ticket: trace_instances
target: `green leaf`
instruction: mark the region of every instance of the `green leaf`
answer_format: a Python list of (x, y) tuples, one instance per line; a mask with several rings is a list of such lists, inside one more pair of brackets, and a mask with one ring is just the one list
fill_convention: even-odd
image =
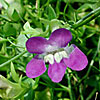
[(13, 20), (17, 21), (20, 20), (18, 12), (16, 10), (15, 8), (12, 14), (12, 18), (15, 18)]
[(10, 19), (14, 21), (18, 21), (22, 20), (23, 17), (25, 13), (25, 9), (24, 8), (21, 4), (17, 2), (12, 2), (14, 3), (11, 3), (7, 9), (7, 14)]
[(72, 5), (69, 4), (68, 10), (69, 9), (67, 13), (68, 20), (69, 19), (71, 20), (69, 21), (71, 25), (71, 22), (75, 22), (76, 20), (76, 12)]
[(11, 61), (11, 73), (12, 77), (15, 82), (18, 82), (19, 78), (19, 77), (15, 70), (13, 63)]
[(90, 77), (88, 77), (90, 78), (86, 80), (86, 84), (90, 85), (88, 86), (96, 87), (100, 92), (100, 75), (94, 75)]
[(8, 6), (5, 0), (0, 0), (0, 2), (5, 9), (7, 9)]
[(0, 53), (0, 64), (1, 64), (8, 60), (10, 58), (4, 55), (1, 55)]
[(39, 91), (35, 92), (35, 100), (51, 100), (51, 98), (50, 89), (48, 88), (43, 91), (39, 92), (37, 92)]
[(49, 20), (42, 18), (40, 18), (41, 23), (42, 23), (47, 26), (50, 22)]
[(8, 99), (12, 99), (17, 97), (26, 90), (23, 88), (18, 84), (17, 83), (13, 83), (1, 75), (0, 76), (0, 97), (7, 100)]
[(13, 26), (12, 24), (7, 22), (4, 26), (3, 29), (4, 34), (7, 38), (7, 36), (12, 36), (10, 35), (15, 36), (16, 34), (16, 30)]
[(37, 81), (32, 80), (34, 79), (28, 78), (27, 76), (23, 77), (25, 78), (24, 82), (23, 80), (24, 84), (29, 85), (27, 84), (31, 84), (31, 85), (34, 89), (34, 86), (36, 82)]
[(55, 31), (53, 30), (60, 28), (61, 24), (59, 20), (55, 19), (53, 19), (52, 21), (51, 19), (50, 26), (51, 31)]
[(20, 48), (17, 48), (21, 51), (25, 50), (25, 47), (27, 46), (25, 46), (27, 39), (25, 36), (26, 35), (20, 34), (17, 39), (17, 46)]
[(27, 30), (30, 29), (30, 25), (29, 22), (26, 22), (23, 27), (25, 29), (23, 30)]
[(36, 77), (35, 80), (35, 82), (32, 88), (35, 89), (38, 87), (39, 83), (39, 81), (40, 77)]
[(84, 4), (77, 9), (77, 12), (82, 12), (90, 8), (92, 9), (92, 4), (86, 3)]
[(7, 15), (1, 15), (0, 13), (0, 17), (8, 21), (11, 21)]
[(24, 100), (34, 100), (35, 96), (35, 93), (33, 89), (31, 87), (30, 89), (24, 97)]
[[(1, 55), (0, 53), (0, 64), (1, 64), (7, 61), (8, 59), (9, 61), (9, 57), (8, 57), (4, 55)], [(10, 66), (5, 66), (1, 68), (0, 67), (0, 71), (7, 71), (9, 67)]]
[(31, 34), (33, 36), (39, 36), (41, 33), (35, 29), (30, 26), (29, 22), (26, 22), (23, 27), (24, 29), (25, 30), (20, 33), (23, 34)]
[(54, 10), (50, 4), (47, 9), (48, 15), (48, 19), (51, 20), (52, 19), (56, 19), (56, 14)]
[(92, 8), (93, 6), (93, 9), (98, 9), (96, 8), (100, 7), (100, 1), (98, 2), (94, 4), (93, 4)]

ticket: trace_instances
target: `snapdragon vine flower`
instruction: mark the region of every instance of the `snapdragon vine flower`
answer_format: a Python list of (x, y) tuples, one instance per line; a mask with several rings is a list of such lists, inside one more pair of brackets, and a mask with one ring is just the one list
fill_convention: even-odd
[(47, 68), (46, 69), (45, 63), (49, 62), (48, 72), (48, 76), (50, 77), (53, 82), (60, 82), (62, 79), (65, 73), (67, 66), (73, 70), (79, 71), (83, 69), (87, 66), (88, 62), (87, 58), (83, 52), (76, 46), (72, 44), (73, 45), (68, 46), (68, 43), (71, 41), (72, 37), (71, 32), (68, 30), (63, 28), (59, 28), (61, 29), (58, 29), (53, 32), (52, 33), (49, 39), (49, 40), (44, 39), (46, 38), (40, 37), (31, 37), (26, 43), (26, 47), (28, 51), (28, 52), (32, 53), (36, 53), (37, 55), (27, 64), (26, 69), (26, 74), (29, 78), (33, 78), (37, 77), (41, 75), (45, 72)]

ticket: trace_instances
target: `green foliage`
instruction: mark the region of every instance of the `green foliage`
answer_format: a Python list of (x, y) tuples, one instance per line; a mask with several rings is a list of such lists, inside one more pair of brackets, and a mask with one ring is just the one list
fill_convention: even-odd
[(6, 10), (8, 6), (5, 0), (0, 0), (0, 4), (2, 4), (2, 5)]
[(43, 90), (45, 91), (40, 92), (36, 92), (35, 95), (35, 100), (51, 100), (50, 90), (48, 89)]
[(16, 34), (16, 30), (10, 23), (6, 23), (3, 28), (3, 32), (5, 36), (6, 37), (11, 36), (15, 36)]
[[(0, 4), (2, 4), (3, 8), (0, 8), (0, 96), (0, 100), (100, 100), (100, 44), (100, 0), (11, 0), (14, 2), (10, 3), (7, 3), (6, 0), (0, 0)], [(67, 69), (65, 75), (63, 79), (60, 83), (53, 83), (48, 76), (46, 71), (43, 75), (42, 75), (34, 79), (31, 79), (26, 76), (25, 72), (27, 63), (32, 59), (34, 55), (31, 54), (26, 51), (26, 47), (25, 45), (28, 38), (35, 36), (40, 36), (44, 37), (48, 39), (52, 31), (59, 28), (66, 28), (70, 30), (72, 34), (73, 38), (71, 42), (72, 44), (76, 44), (87, 56), (88, 60), (88, 66), (84, 70), (79, 72), (71, 70), (72, 69)], [(48, 67), (48, 64), (45, 65)]]
[(17, 48), (21, 51), (25, 50), (25, 46), (27, 39), (25, 36), (26, 35), (20, 34), (17, 38), (17, 46), (20, 48)]
[(9, 99), (18, 97), (22, 92), (23, 94), (24, 88), (22, 88), (19, 84), (15, 83), (13, 83), (11, 82), (1, 75), (0, 76), (0, 97), (1, 97), (5, 99)]
[(25, 12), (25, 10), (21, 4), (17, 2), (12, 2), (14, 3), (11, 3), (7, 9), (7, 12), (8, 16), (11, 20), (16, 21), (22, 20)]
[(98, 76), (96, 75), (91, 76), (89, 79), (86, 80), (86, 84), (90, 85), (88, 86), (96, 87), (98, 91), (100, 91), (100, 75)]
[(24, 99), (25, 100), (33, 100), (35, 97), (35, 93), (31, 87), (30, 89), (26, 95)]
[(41, 34), (38, 30), (34, 29), (30, 26), (29, 22), (26, 22), (23, 27), (24, 29), (25, 30), (20, 33), (23, 34), (30, 34), (34, 36), (37, 36)]
[(19, 79), (18, 75), (15, 70), (14, 67), (13, 63), (11, 61), (11, 73), (12, 77), (15, 82), (18, 82)]
[(56, 14), (54, 10), (50, 4), (47, 8), (48, 19), (51, 20), (56, 18)]

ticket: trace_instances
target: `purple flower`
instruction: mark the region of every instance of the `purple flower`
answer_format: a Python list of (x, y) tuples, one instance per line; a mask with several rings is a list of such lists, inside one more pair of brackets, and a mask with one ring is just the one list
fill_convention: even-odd
[(65, 73), (67, 66), (73, 70), (79, 71), (83, 69), (87, 66), (88, 62), (87, 58), (83, 52), (76, 46), (72, 44), (73, 45), (68, 46), (68, 43), (71, 41), (72, 37), (71, 32), (68, 30), (63, 28), (59, 28), (61, 29), (58, 29), (53, 32), (52, 33), (49, 39), (47, 41), (45, 38), (41, 37), (31, 37), (26, 43), (26, 47), (28, 51), (28, 52), (32, 53), (36, 53), (38, 55), (33, 58), (32, 59), (27, 65), (26, 70), (26, 75), (30, 78), (34, 78), (39, 76), (45, 72), (47, 68), (46, 69), (45, 62), (49, 62), (48, 72), (48, 76), (50, 77), (53, 82), (60, 82), (62, 79)]

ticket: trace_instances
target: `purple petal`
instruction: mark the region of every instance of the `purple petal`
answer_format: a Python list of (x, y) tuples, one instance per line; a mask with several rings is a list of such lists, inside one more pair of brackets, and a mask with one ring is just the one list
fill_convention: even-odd
[(58, 29), (53, 32), (52, 33), (49, 39), (49, 42), (53, 45), (60, 47), (64, 47), (71, 41), (72, 37), (71, 32), (68, 30), (63, 28), (59, 28), (61, 29)]
[(61, 81), (64, 75), (66, 70), (66, 66), (62, 60), (60, 63), (56, 63), (56, 60), (54, 64), (49, 64), (48, 73), (48, 75), (54, 83), (55, 81), (56, 83)]
[(40, 54), (44, 52), (45, 52), (45, 48), (48, 46), (48, 42), (45, 38), (41, 37), (33, 37), (29, 39), (28, 40), (26, 43), (26, 47), (28, 51), (28, 52), (33, 53)]
[(26, 75), (30, 78), (34, 78), (39, 76), (45, 72), (46, 70), (45, 64), (43, 60), (41, 59), (36, 59), (34, 58), (27, 64), (26, 69)]
[(66, 65), (73, 70), (77, 70), (78, 71), (82, 70), (87, 66), (88, 62), (86, 55), (77, 47), (75, 47), (75, 48), (71, 53), (69, 57), (70, 58), (64, 58), (63, 60)]

